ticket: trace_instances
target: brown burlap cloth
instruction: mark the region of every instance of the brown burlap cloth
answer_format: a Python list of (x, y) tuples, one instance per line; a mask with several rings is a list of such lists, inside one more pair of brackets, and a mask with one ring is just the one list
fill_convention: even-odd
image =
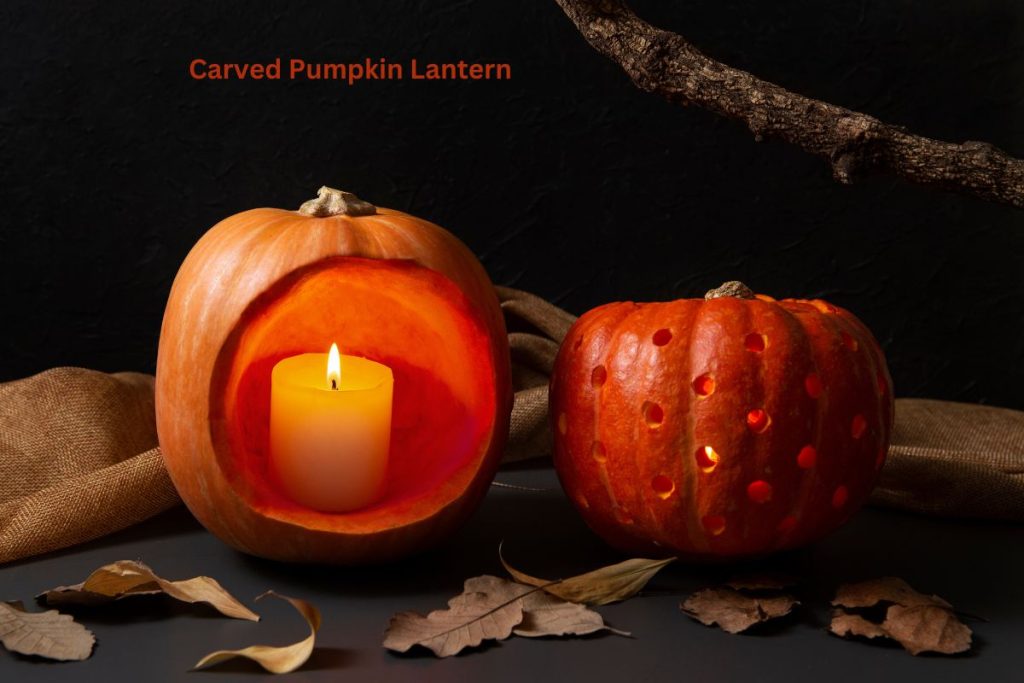
[[(134, 524), (180, 503), (161, 461), (155, 429), (152, 376), (135, 373), (108, 374), (77, 368), (57, 368), (26, 379), (0, 384), (0, 564), (91, 540)], [(896, 401), (896, 425), (888, 461), (871, 502), (935, 515), (1024, 521), (1024, 412), (932, 400), (902, 399)], [(498, 288), (509, 329), (516, 392), (506, 462), (550, 454), (547, 420), (547, 380), (559, 345), (575, 317), (535, 296), (508, 288)]]

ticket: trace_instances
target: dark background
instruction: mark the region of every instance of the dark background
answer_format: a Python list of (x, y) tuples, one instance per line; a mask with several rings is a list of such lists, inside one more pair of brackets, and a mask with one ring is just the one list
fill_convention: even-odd
[[(419, 214), (454, 231), (479, 255), (496, 282), (532, 290), (578, 313), (608, 300), (694, 297), (730, 278), (775, 296), (819, 296), (855, 311), (874, 330), (888, 354), (898, 394), (1024, 406), (1024, 212), (879, 177), (849, 188), (834, 184), (823, 162), (779, 143), (755, 144), (746, 129), (702, 111), (674, 107), (635, 89), (617, 66), (594, 53), (551, 0), (173, 3), (174, 8), (125, 0), (70, 3), (7, 1), (0, 10), (0, 381), (59, 365), (153, 370), (162, 311), (175, 271), (195, 240), (226, 215), (257, 206), (296, 207), (323, 183), (346, 188), (377, 204)], [(682, 32), (709, 54), (795, 90), (867, 112), (938, 139), (983, 139), (1024, 156), (1024, 5), (1016, 0), (697, 2), (635, 1), (637, 12), (657, 24)], [(196, 82), (187, 76), (188, 61), (268, 61), (276, 57), (336, 62), (365, 59), (510, 62), (511, 82), (362, 82), (351, 88), (334, 82)]]

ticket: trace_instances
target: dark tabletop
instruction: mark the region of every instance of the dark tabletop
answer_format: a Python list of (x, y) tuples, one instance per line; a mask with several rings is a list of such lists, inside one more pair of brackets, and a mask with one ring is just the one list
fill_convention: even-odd
[[(599, 609), (612, 626), (633, 632), (633, 638), (609, 635), (564, 640), (515, 638), (441, 661), (425, 651), (396, 656), (380, 647), (382, 632), (391, 614), (405, 610), (427, 611), (443, 607), (469, 577), (485, 573), (503, 575), (496, 548), (504, 539), (506, 559), (525, 571), (552, 579), (620, 560), (588, 531), (562, 494), (550, 469), (531, 468), (500, 472), (498, 482), (546, 489), (540, 492), (493, 487), (478, 514), (444, 547), (393, 566), (351, 569), (280, 564), (241, 555), (218, 542), (181, 507), (124, 532), (70, 550), (0, 568), (0, 600), (29, 599), (46, 588), (82, 581), (91, 570), (118, 559), (140, 559), (171, 580), (209, 574), (264, 617), (257, 623), (222, 618), (205, 606), (182, 605), (162, 597), (141, 597), (74, 613), (98, 638), (92, 658), (82, 663), (46, 663), (0, 651), (0, 681), (88, 680), (93, 681), (252, 680), (263, 671), (247, 661), (189, 675), (189, 667), (208, 651), (260, 643), (284, 644), (305, 638), (307, 627), (287, 603), (268, 599), (254, 604), (251, 598), (269, 589), (314, 601), (324, 616), (313, 658), (288, 680), (453, 681), (742, 681), (829, 681), (1024, 681), (1024, 525), (944, 520), (872, 508), (862, 511), (847, 526), (815, 546), (745, 567), (694, 567), (676, 563), (660, 573), (639, 598)], [(963, 657), (911, 656), (897, 646), (843, 640), (826, 634), (827, 603), (838, 583), (887, 575), (902, 577), (919, 590), (943, 596), (959, 610), (986, 619), (969, 621), (975, 633), (973, 652)], [(678, 604), (689, 592), (741, 572), (764, 569), (790, 572), (805, 578), (798, 592), (804, 606), (794, 616), (752, 634), (734, 636), (700, 625), (679, 613)]]

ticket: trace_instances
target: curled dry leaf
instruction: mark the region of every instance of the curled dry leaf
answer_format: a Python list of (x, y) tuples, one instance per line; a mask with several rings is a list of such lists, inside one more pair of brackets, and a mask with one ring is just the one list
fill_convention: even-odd
[(573, 577), (556, 581), (550, 581), (531, 576), (509, 565), (502, 556), (499, 546), (499, 555), (504, 567), (517, 582), (541, 588), (549, 594), (570, 602), (594, 605), (603, 605), (627, 599), (635, 595), (663, 568), (675, 560), (675, 558), (659, 559), (631, 559)]
[(283, 595), (270, 591), (256, 598), (258, 600), (268, 595), (280, 598), (290, 603), (306, 620), (310, 628), (310, 634), (303, 640), (287, 646), (277, 646), (255, 645), (236, 650), (219, 650), (206, 655), (195, 665), (194, 669), (206, 668), (237, 657), (245, 658), (255, 662), (267, 671), (276, 674), (293, 672), (306, 663), (313, 652), (316, 636), (321, 624), (321, 615), (318, 609), (308, 601)]
[[(972, 631), (957, 618), (950, 604), (938, 596), (919, 593), (900, 578), (887, 577), (874, 580), (840, 586), (832, 603), (839, 608), (834, 611), (829, 631), (839, 636), (886, 637), (897, 641), (910, 653), (916, 655), (923, 652), (954, 654), (967, 651), (971, 648)], [(867, 615), (850, 610), (861, 610), (886, 605), (884, 620), (880, 622), (870, 620)]]
[(789, 614), (798, 602), (793, 596), (783, 593), (767, 595), (750, 595), (728, 586), (721, 586), (698, 591), (685, 600), (679, 607), (684, 613), (706, 625), (718, 625), (722, 630), (734, 634), (742, 632), (754, 625)]
[(26, 655), (33, 655), (61, 661), (84, 660), (90, 656), (95, 642), (95, 637), (91, 632), (68, 615), (61, 614), (54, 609), (43, 612), (26, 612), (21, 604), (0, 602), (0, 641), (8, 650)]
[(39, 596), (49, 605), (96, 605), (128, 597), (142, 595), (165, 594), (177, 600), (189, 603), (206, 603), (227, 617), (258, 621), (259, 616), (247, 608), (232, 596), (214, 579), (204, 576), (178, 581), (169, 581), (158, 576), (147, 565), (136, 561), (122, 560), (99, 568), (90, 574), (84, 582), (70, 586), (62, 586), (47, 591)]
[(581, 635), (608, 629), (600, 615), (581, 605), (569, 603), (541, 592), (540, 588), (527, 586), (497, 577), (485, 575), (468, 579), (464, 585), (464, 592), (449, 601), (448, 609), (434, 611), (425, 616), (412, 612), (399, 613), (392, 617), (385, 633), (384, 648), (403, 653), (417, 645), (428, 648), (438, 657), (453, 656), (466, 648), (479, 646), (484, 640), (504, 640), (514, 634), (526, 637)]

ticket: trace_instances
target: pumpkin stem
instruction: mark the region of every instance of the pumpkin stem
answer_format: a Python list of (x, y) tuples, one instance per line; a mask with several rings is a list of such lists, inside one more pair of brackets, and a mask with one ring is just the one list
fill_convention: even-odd
[(737, 281), (729, 281), (717, 288), (708, 291), (705, 295), (706, 300), (724, 297), (730, 297), (742, 299), (754, 299), (756, 294), (747, 286), (741, 282)]
[(376, 213), (376, 207), (351, 193), (324, 186), (318, 190), (318, 197), (303, 203), (298, 210), (300, 214), (318, 217), (343, 216), (361, 216), (372, 215)]

